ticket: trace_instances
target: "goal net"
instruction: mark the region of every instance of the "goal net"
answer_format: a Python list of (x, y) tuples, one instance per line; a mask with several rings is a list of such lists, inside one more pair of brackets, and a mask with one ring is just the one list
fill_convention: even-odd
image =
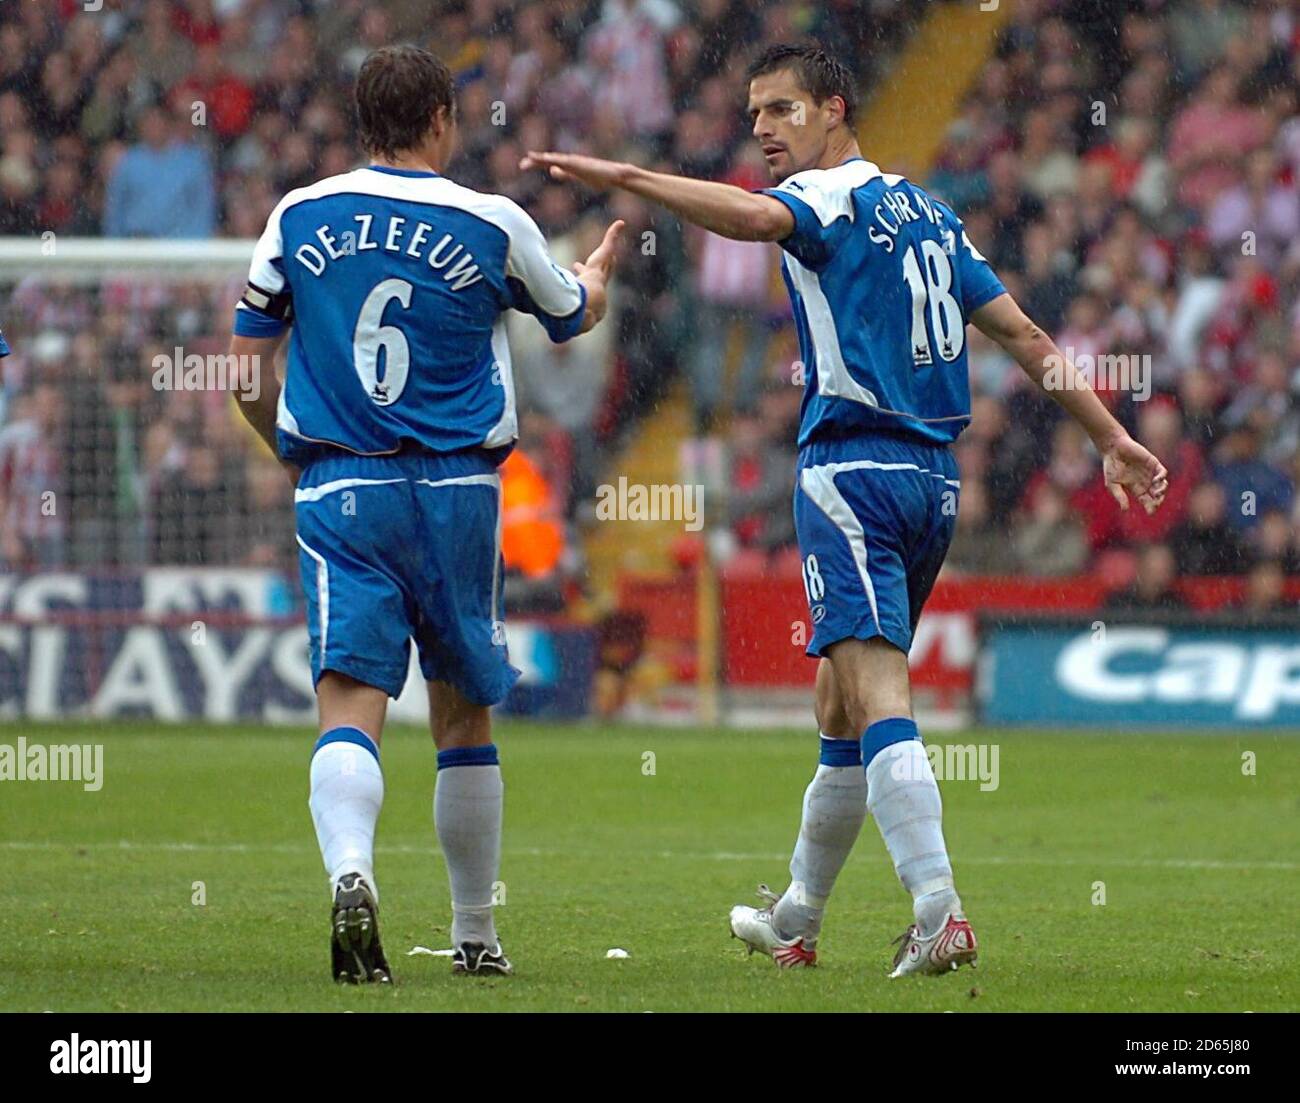
[(3, 362), (4, 382), (0, 419), (0, 502), (4, 507), (2, 560), (8, 571), (187, 565), (281, 567), (294, 563), (287, 484), (274, 461), (238, 417), (228, 379), (210, 369), (226, 351), (233, 308), (242, 289), (253, 245), (251, 241), (199, 242), (25, 239), (0, 241), (0, 287), (8, 306), (3, 322), (13, 354)]

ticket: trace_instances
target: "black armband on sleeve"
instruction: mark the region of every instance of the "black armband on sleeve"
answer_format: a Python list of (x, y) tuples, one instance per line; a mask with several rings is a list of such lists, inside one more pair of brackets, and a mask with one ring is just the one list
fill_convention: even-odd
[(293, 321), (292, 296), (287, 286), (281, 293), (271, 293), (250, 282), (247, 286), (241, 300), (248, 307), (270, 317), (286, 322)]

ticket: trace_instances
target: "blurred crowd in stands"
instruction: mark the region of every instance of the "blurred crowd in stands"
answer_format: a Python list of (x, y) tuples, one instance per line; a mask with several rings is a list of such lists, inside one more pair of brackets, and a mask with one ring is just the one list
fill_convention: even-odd
[[(584, 256), (611, 216), (628, 220), (610, 324), (568, 345), (552, 346), (529, 319), (511, 321), (522, 436), (506, 490), (522, 528), (513, 568), (538, 579), (577, 561), (574, 535), (622, 442), (677, 378), (687, 380), (696, 432), (726, 441), (730, 551), (754, 557), (787, 552), (801, 371), (775, 249), (700, 233), (630, 196), (596, 196), (517, 169), (526, 149), (575, 149), (757, 188), (769, 182), (744, 118), (744, 63), (767, 42), (813, 37), (849, 61), (869, 95), (926, 7), (922, 0), (442, 0), (106, 0), (97, 13), (69, 0), (0, 7), (0, 235), (256, 236), (284, 191), (356, 165), (349, 84), (368, 50), (391, 41), (419, 41), (438, 51), (457, 75), (462, 149), (449, 174), (469, 186), (508, 194), (531, 210), (563, 263)], [(1143, 578), (1296, 570), (1300, 433), (1300, 2), (1280, 0), (1021, 0), (923, 183), (963, 214), (971, 238), (1066, 353), (1123, 369), (1102, 391), (1120, 419), (1170, 467), (1170, 497), (1157, 515), (1120, 511), (1104, 489), (1093, 449), (999, 350), (971, 330), (973, 423), (956, 445), (964, 480), (952, 572), (1058, 575), (1107, 570), (1143, 602)], [(229, 416), (229, 395), (159, 393), (149, 384), (155, 355), (221, 349), (238, 285), (109, 281), (94, 289), (57, 289), (35, 276), (14, 288), (2, 318), (11, 344), (0, 424), (0, 563), (293, 563), (288, 484)], [(45, 511), (36, 488), (60, 487), (71, 508)]]
[(1171, 582), (1178, 577), (1250, 572), (1252, 601), (1281, 603), (1281, 578), (1298, 570), (1300, 438), (1300, 5), (1284, 0), (1239, 4), (1226, 0), (1068, 4), (1024, 0), (949, 134), (929, 187), (958, 205), (970, 233), (1026, 308), (1066, 352), (1096, 367), (1094, 381), (1131, 432), (1161, 457), (1170, 470), (1170, 494), (1156, 515), (1116, 507), (1101, 484), (1098, 459), (1076, 428), (1026, 382), (1000, 351), (972, 330), (973, 424), (957, 444), (963, 479), (959, 532), (949, 561), (955, 570), (1062, 575), (1093, 569), (1133, 580), (1116, 598), (1137, 606), (1178, 602)]

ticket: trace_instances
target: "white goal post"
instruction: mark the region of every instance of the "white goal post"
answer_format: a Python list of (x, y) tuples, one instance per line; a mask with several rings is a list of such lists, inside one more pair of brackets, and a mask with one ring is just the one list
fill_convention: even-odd
[(29, 280), (86, 286), (98, 284), (108, 277), (138, 277), (156, 281), (222, 280), (247, 274), (256, 242), (251, 239), (134, 239), (60, 237), (49, 233), (38, 237), (0, 237), (0, 285), (12, 285)]

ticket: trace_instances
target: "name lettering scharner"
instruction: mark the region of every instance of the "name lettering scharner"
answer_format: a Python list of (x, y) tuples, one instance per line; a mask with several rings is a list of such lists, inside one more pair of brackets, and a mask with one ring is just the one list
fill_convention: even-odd
[[(921, 193), (910, 196), (904, 189), (885, 191), (873, 210), (874, 220), (886, 233), (881, 232), (876, 225), (868, 224), (868, 238), (874, 244), (883, 247), (886, 253), (894, 253), (896, 245), (896, 237), (907, 223), (927, 219), (944, 232), (945, 238), (944, 246), (947, 253), (954, 254), (956, 250), (955, 231), (946, 225), (944, 211), (933, 206)], [(977, 256), (963, 229), (963, 242)], [(919, 213), (911, 205), (913, 198), (921, 209)]]

